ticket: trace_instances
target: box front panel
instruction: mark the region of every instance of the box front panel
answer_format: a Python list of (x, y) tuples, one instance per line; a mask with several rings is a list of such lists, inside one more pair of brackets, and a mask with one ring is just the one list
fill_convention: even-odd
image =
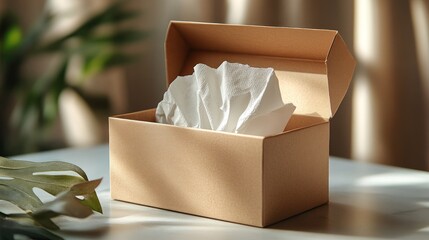
[(262, 216), (262, 138), (249, 137), (187, 128), (183, 128), (143, 121), (131, 121), (124, 119), (110, 118), (110, 146), (111, 188), (112, 198), (177, 211), (240, 223), (261, 226)]
[(264, 181), (263, 185), (264, 189), (264, 226), (268, 225), (279, 221), (328, 202), (329, 194), (328, 190), (329, 170), (329, 121), (318, 125), (289, 132), (285, 134), (266, 139), (264, 143)]

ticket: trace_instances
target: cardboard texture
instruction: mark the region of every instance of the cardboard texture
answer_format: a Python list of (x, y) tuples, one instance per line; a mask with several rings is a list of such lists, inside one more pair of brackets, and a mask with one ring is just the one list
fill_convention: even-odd
[(275, 69), (284, 100), (293, 102), (297, 109), (283, 132), (273, 136), (261, 137), (174, 126), (156, 123), (153, 109), (111, 117), (109, 121), (110, 143), (111, 194), (114, 199), (249, 225), (264, 227), (328, 202), (329, 119), (335, 114), (346, 92), (353, 74), (355, 62), (337, 31), (254, 26), (231, 25), (185, 22), (171, 22), (165, 44), (166, 50), (167, 84), (171, 83), (178, 76), (191, 74), (196, 63), (203, 63), (216, 68), (224, 61), (243, 63), (256, 67), (271, 67)]

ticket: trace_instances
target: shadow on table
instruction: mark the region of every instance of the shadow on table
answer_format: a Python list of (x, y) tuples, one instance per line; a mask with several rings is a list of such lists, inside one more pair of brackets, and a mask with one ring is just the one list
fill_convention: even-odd
[(61, 233), (64, 235), (77, 237), (94, 238), (101, 237), (108, 233), (110, 228), (109, 226), (98, 226), (97, 228), (84, 230), (61, 230)]
[(390, 214), (377, 210), (367, 208), (365, 204), (348, 204), (333, 202), (316, 208), (268, 227), (272, 229), (287, 230), (322, 233), (340, 235), (367, 237), (385, 237), (389, 238), (398, 237), (411, 234), (429, 239), (429, 232), (418, 232), (418, 230), (429, 226), (429, 209), (410, 202), (405, 208), (403, 201), (400, 208), (412, 210), (397, 211)]

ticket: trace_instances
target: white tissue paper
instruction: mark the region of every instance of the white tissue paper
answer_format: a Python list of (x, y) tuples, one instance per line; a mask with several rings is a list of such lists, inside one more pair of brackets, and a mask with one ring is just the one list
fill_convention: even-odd
[(277, 134), (283, 131), (296, 107), (291, 103), (283, 103), (280, 92), (278, 80), (272, 68), (257, 68), (237, 63), (229, 63), (225, 61), (216, 69), (200, 64), (195, 65), (193, 75), (178, 77), (172, 82), (156, 110), (156, 122), (171, 124), (178, 126), (199, 128), (253, 135), (266, 136)]

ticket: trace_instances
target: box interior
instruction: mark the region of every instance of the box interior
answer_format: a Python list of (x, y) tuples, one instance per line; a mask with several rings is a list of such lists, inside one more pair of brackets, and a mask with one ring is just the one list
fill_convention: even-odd
[[(213, 24), (173, 21), (169, 27), (165, 43), (166, 59), (167, 85), (174, 81), (177, 77), (192, 74), (194, 66), (200, 62), (216, 69), (223, 61), (235, 62), (246, 64), (254, 67), (273, 68), (279, 81), (279, 86), (284, 102), (292, 102), (297, 108), (284, 131), (291, 131), (327, 122), (335, 113), (346, 92), (353, 73), (355, 62), (337, 31), (273, 27), (271, 27)], [(155, 122), (155, 116), (154, 109), (122, 115), (117, 117), (138, 121)]]
[[(166, 53), (167, 83), (170, 84), (178, 76), (189, 75), (193, 73), (193, 67), (200, 62), (216, 69), (224, 61), (235, 62), (246, 64), (254, 67), (273, 68), (279, 81), (279, 85), (284, 102), (292, 102), (296, 107), (295, 114), (319, 117), (329, 120), (336, 109), (331, 109), (332, 104), (335, 108), (341, 101), (343, 97), (331, 99), (330, 95), (335, 96), (339, 93), (344, 94), (348, 85), (338, 88), (334, 85), (329, 86), (328, 75), (328, 57), (336, 41), (342, 43), (342, 40), (337, 41), (338, 31), (326, 30), (315, 30), (287, 28), (212, 24), (181, 22), (172, 22), (169, 28), (166, 41)], [(346, 66), (342, 71), (349, 72)], [(347, 79), (341, 79), (347, 83)]]
[[(317, 116), (305, 115), (300, 115), (294, 114), (289, 121), (283, 132), (290, 132), (320, 124), (326, 122), (326, 120)], [(117, 118), (126, 119), (136, 121), (152, 122), (156, 123), (155, 117), (155, 113), (156, 109), (149, 109), (147, 110), (130, 113), (114, 116)]]
[[(216, 68), (224, 61), (247, 64), (253, 67), (269, 68), (273, 68), (278, 79), (282, 98), (285, 103), (292, 102), (297, 108), (295, 112), (300, 115), (308, 115), (322, 117), (326, 119), (330, 117), (330, 109), (327, 105), (329, 102), (329, 94), (325, 94), (328, 90), (326, 71), (326, 66), (325, 62), (319, 61), (305, 61), (298, 59), (291, 59), (278, 57), (264, 56), (252, 56), (247, 54), (203, 51), (201, 50), (189, 49), (187, 56), (183, 63), (183, 68), (181, 69), (180, 76), (189, 75), (193, 74), (193, 67), (199, 63), (203, 63), (211, 67)], [(319, 91), (310, 91), (310, 89), (316, 89)]]

